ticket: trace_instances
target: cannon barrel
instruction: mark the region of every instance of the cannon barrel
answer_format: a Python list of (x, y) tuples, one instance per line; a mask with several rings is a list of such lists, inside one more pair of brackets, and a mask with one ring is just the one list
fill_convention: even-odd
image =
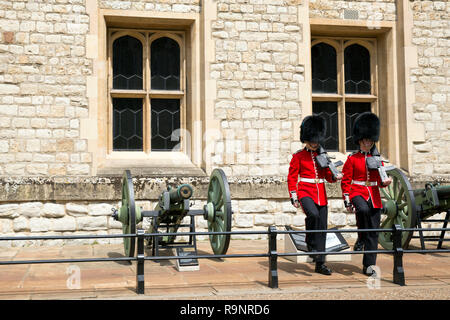
[[(436, 188), (435, 189), (440, 200), (441, 199), (450, 199), (450, 185), (440, 186), (442, 185), (438, 185), (434, 187)], [(414, 190), (414, 196), (423, 196), (426, 192), (428, 189), (426, 188), (422, 188), (424, 189), (418, 189)]]
[(441, 199), (450, 199), (450, 186), (439, 186), (435, 189), (437, 189), (437, 194), (440, 200)]
[(178, 203), (186, 199), (190, 199), (192, 197), (193, 193), (193, 188), (191, 185), (187, 184), (183, 184), (179, 186), (170, 190), (169, 191), (170, 203), (173, 204)]
[(417, 206), (418, 213), (421, 219), (425, 219), (437, 213), (441, 213), (450, 209), (450, 186), (448, 185), (441, 186), (440, 184), (427, 183), (424, 189), (418, 189), (414, 191), (415, 202)]

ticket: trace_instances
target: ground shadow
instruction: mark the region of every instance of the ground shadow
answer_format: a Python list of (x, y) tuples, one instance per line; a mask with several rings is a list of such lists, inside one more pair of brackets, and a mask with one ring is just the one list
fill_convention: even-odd
[[(426, 252), (428, 253), (419, 253), (421, 254), (425, 254), (430, 255), (434, 257), (448, 257), (448, 252), (440, 253), (436, 252), (434, 253), (430, 253)], [(420, 245), (410, 244), (409, 244), (407, 249), (404, 250), (420, 250), (422, 249)], [(425, 250), (433, 250), (437, 249), (437, 244), (434, 244), (433, 246), (429, 244), (425, 244)], [(445, 245), (442, 245), (442, 250), (449, 250), (450, 253), (450, 247)]]
[[(108, 252), (108, 254), (107, 254), (109, 258), (122, 258), (126, 257), (126, 256), (120, 253), (116, 252)], [(113, 261), (116, 263), (120, 265), (128, 266), (131, 265), (131, 261)]]
[[(284, 261), (279, 261), (277, 264), (278, 269), (285, 272), (297, 274), (305, 276), (310, 276), (314, 273), (315, 263), (296, 263)], [(341, 274), (347, 276), (355, 274), (359, 274), (362, 272), (362, 268), (349, 263), (341, 262), (326, 262), (326, 265), (335, 273)], [(269, 269), (268, 262), (259, 262), (260, 265)]]
[[(174, 266), (176, 262), (173, 260), (162, 259), (158, 259), (156, 260), (148, 260), (148, 262), (159, 264), (161, 266)], [(159, 255), (157, 256), (165, 257), (170, 256), (174, 256), (175, 254), (175, 250), (171, 249), (159, 249)], [(147, 257), (153, 257), (152, 251), (152, 247), (146, 247), (144, 250), (146, 258)]]

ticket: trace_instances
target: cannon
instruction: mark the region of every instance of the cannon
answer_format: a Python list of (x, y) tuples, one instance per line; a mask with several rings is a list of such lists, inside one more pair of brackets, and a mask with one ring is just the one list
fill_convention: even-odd
[[(432, 222), (443, 222), (443, 228), (446, 228), (450, 213), (450, 185), (442, 185), (430, 183), (425, 183), (425, 188), (414, 190), (405, 174), (399, 169), (391, 166), (386, 168), (386, 174), (394, 180), (387, 188), (380, 188), (383, 196), (383, 212), (386, 216), (380, 227), (391, 230), (393, 225), (397, 224), (404, 228), (421, 228), (421, 222), (438, 213), (447, 212), (445, 220), (426, 220)], [(393, 248), (392, 232), (379, 232), (379, 242), (383, 248), (389, 250)], [(414, 231), (403, 232), (402, 239), (402, 248), (407, 249), (413, 236)], [(424, 238), (421, 230), (418, 229), (420, 235), (422, 248), (424, 249)], [(444, 238), (445, 231), (442, 231), (440, 238), (438, 248), (441, 246)]]
[[(232, 211), (229, 185), (225, 174), (222, 169), (216, 168), (211, 174), (207, 191), (207, 201), (202, 210), (190, 210), (190, 200), (194, 192), (192, 185), (185, 184), (175, 187), (169, 187), (160, 194), (157, 205), (150, 211), (145, 211), (136, 206), (132, 178), (129, 170), (125, 170), (122, 179), (122, 206), (118, 209), (113, 209), (113, 218), (122, 223), (123, 234), (136, 234), (136, 225), (146, 217), (152, 219), (148, 233), (161, 233), (161, 236), (150, 237), (146, 239), (148, 244), (152, 249), (152, 255), (159, 256), (158, 249), (162, 248), (192, 247), (196, 250), (196, 244), (195, 237), (189, 236), (189, 243), (175, 242), (176, 236), (172, 235), (166, 235), (159, 230), (164, 227), (167, 233), (176, 233), (179, 228), (187, 226), (182, 224), (182, 220), (187, 216), (191, 217), (190, 232), (195, 232), (194, 216), (202, 216), (207, 222), (209, 232), (231, 232)], [(221, 255), (227, 252), (230, 240), (230, 234), (216, 234), (208, 236), (214, 254)], [(136, 237), (127, 237), (123, 239), (125, 255), (129, 257), (135, 257)]]

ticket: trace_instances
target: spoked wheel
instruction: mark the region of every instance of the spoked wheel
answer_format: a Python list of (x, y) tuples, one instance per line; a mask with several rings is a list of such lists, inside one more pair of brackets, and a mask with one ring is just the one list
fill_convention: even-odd
[[(124, 216), (121, 218), (123, 234), (136, 234), (136, 212), (134, 194), (133, 184), (131, 174), (129, 170), (125, 170), (122, 181), (122, 206), (120, 210), (120, 214)], [(134, 237), (127, 237), (123, 239), (125, 255), (129, 257), (134, 257), (135, 253), (135, 242), (136, 242)]]
[[(405, 174), (400, 169), (394, 168), (387, 171), (387, 175), (392, 178), (392, 182), (387, 188), (379, 188), (384, 196), (383, 203), (384, 212), (387, 216), (381, 225), (381, 229), (387, 229), (391, 230), (393, 225), (397, 224), (404, 228), (414, 228), (416, 224), (417, 213), (416, 210), (416, 204), (413, 190)], [(379, 232), (379, 242), (385, 249), (390, 250), (393, 248), (392, 232)], [(402, 232), (402, 248), (407, 248), (414, 232)]]
[[(210, 177), (210, 183), (209, 181), (207, 204), (205, 210), (205, 217), (208, 222), (208, 228), (209, 232), (227, 232), (231, 231), (232, 217), (232, 211), (229, 186), (226, 176), (222, 169), (214, 169)], [(210, 235), (209, 238), (214, 254), (220, 255), (226, 253), (228, 249), (231, 235), (227, 234), (222, 235)]]

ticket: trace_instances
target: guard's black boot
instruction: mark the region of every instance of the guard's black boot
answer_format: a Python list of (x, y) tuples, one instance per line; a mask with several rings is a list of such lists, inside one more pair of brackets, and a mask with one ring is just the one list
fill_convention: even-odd
[(323, 263), (316, 263), (315, 270), (316, 273), (319, 273), (325, 275), (330, 275), (332, 274), (332, 270), (329, 268)]
[(363, 249), (364, 244), (363, 244), (362, 240), (358, 237), (356, 242), (355, 242), (353, 250), (356, 251), (362, 251)]
[(378, 276), (374, 268), (369, 267), (365, 266), (363, 266), (363, 274), (368, 275), (366, 276), (371, 276), (378, 277)]

